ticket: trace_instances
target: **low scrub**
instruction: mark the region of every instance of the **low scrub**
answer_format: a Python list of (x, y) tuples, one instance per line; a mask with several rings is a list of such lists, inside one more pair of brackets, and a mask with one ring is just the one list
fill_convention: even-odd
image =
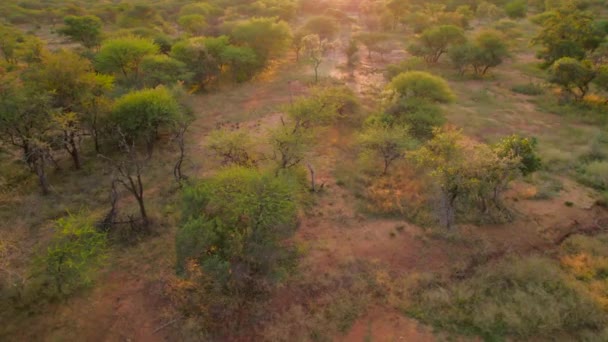
[(578, 179), (581, 183), (599, 190), (608, 190), (608, 161), (593, 161), (583, 166), (582, 166), (578, 173)]
[(514, 85), (511, 89), (512, 91), (516, 93), (531, 96), (535, 96), (540, 95), (544, 93), (544, 89), (541, 85), (536, 83), (531, 82), (529, 83)]
[(537, 257), (512, 258), (481, 268), (470, 278), (454, 284), (427, 283), (416, 295), (410, 313), (422, 320), (444, 329), (461, 333), (479, 335), (488, 340), (501, 340), (509, 336), (520, 339), (543, 338), (586, 339), (601, 339), (602, 330), (608, 321), (607, 313), (586, 293), (580, 290), (567, 278), (558, 265), (549, 259)]

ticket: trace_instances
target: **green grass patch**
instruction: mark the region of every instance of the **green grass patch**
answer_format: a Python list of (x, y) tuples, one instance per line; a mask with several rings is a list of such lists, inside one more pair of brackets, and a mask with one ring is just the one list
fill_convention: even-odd
[(531, 96), (536, 96), (540, 95), (544, 93), (544, 89), (540, 84), (532, 82), (528, 82), (530, 83), (520, 84), (515, 85), (510, 89), (515, 93)]
[(580, 291), (572, 285), (556, 263), (550, 259), (539, 257), (507, 258), (498, 263), (485, 266), (477, 270), (471, 278), (452, 284), (431, 283), (423, 284), (423, 288), (415, 297), (414, 306), (408, 311), (418, 318), (439, 328), (454, 332), (481, 336), (487, 341), (504, 340), (508, 337), (525, 340), (536, 338), (552, 339), (561, 336), (566, 339), (599, 338), (608, 320), (606, 313), (591, 297)]

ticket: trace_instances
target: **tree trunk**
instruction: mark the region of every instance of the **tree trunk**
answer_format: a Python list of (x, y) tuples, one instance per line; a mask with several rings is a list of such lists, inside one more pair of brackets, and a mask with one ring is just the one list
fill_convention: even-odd
[(149, 223), (148, 215), (147, 214), (144, 203), (144, 193), (143, 186), (140, 173), (138, 168), (137, 179), (137, 184), (135, 188), (134, 186), (134, 194), (138, 203), (140, 211), (141, 216), (143, 221), (144, 227), (148, 227)]
[(386, 175), (388, 171), (388, 169), (390, 165), (390, 159), (388, 158), (384, 158), (384, 166), (383, 170), (382, 175)]
[(454, 220), (454, 207), (455, 201), (457, 197), (457, 194), (452, 194), (446, 190), (442, 190), (440, 201), (440, 205), (441, 215), (440, 220), (441, 225), (445, 226), (448, 231), (452, 231)]
[(91, 133), (92, 133), (94, 144), (94, 148), (96, 153), (100, 153), (100, 149), (99, 134), (97, 128), (93, 128)]
[(307, 166), (309, 170), (311, 178), (311, 190), (312, 192), (316, 192), (316, 185), (315, 176), (315, 172), (311, 164), (307, 162)]
[(77, 170), (81, 169), (81, 165), (79, 153), (77, 145), (75, 139), (73, 131), (69, 136), (69, 142), (68, 140), (69, 147), (66, 147), (71, 156), (72, 157), (75, 169)]
[(47, 195), (50, 193), (49, 186), (45, 170), (45, 166), (44, 157), (40, 156), (38, 159), (35, 163), (35, 171), (39, 179), (39, 183), (41, 187), (41, 190), (43, 195)]
[(149, 223), (149, 221), (147, 213), (145, 208), (143, 194), (140, 198), (140, 196), (136, 196), (137, 201), (139, 206), (140, 211), (140, 215), (141, 215), (144, 227), (148, 227)]

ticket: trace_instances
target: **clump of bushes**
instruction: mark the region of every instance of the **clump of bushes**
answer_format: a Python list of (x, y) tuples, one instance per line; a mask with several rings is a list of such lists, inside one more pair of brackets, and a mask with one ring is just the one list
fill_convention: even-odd
[(511, 89), (514, 93), (518, 93), (520, 94), (532, 96), (536, 96), (540, 95), (544, 93), (544, 90), (542, 86), (536, 83), (530, 82), (529, 83), (514, 85)]
[(608, 161), (601, 161), (597, 160), (589, 163), (581, 167), (578, 174), (578, 178), (580, 182), (591, 187), (595, 188), (599, 190), (608, 190)]
[(575, 339), (592, 336), (599, 337), (608, 320), (606, 312), (586, 294), (580, 291), (570, 283), (555, 263), (548, 259), (540, 257), (528, 257), (526, 258), (511, 258), (481, 268), (469, 279), (453, 284), (428, 283), (414, 295), (414, 304), (408, 311), (419, 319), (447, 330), (483, 336), (487, 340), (499, 340), (509, 336), (519, 339), (542, 338), (553, 338), (557, 336), (570, 336)]

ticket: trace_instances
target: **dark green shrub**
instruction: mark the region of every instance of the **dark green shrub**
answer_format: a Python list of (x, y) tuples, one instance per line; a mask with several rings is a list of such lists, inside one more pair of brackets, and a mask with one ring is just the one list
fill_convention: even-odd
[(193, 261), (200, 265), (204, 273), (210, 275), (217, 288), (224, 292), (245, 294), (263, 292), (284, 274), (290, 266), (292, 251), (281, 242), (293, 233), (295, 228), (298, 197), (300, 183), (291, 178), (285, 173), (278, 176), (249, 168), (234, 167), (225, 169), (213, 177), (185, 189), (183, 215), (183, 223), (178, 232), (176, 240), (177, 266), (179, 272), (183, 272), (188, 262)]
[(530, 83), (514, 85), (511, 89), (513, 92), (517, 93), (531, 96), (535, 96), (540, 95), (544, 93), (544, 91), (543, 87), (539, 84), (531, 82), (528, 82)]
[(421, 319), (444, 329), (483, 336), (487, 340), (501, 340), (508, 336), (526, 340), (536, 337), (550, 338), (564, 334), (570, 336), (599, 335), (608, 321), (605, 311), (585, 293), (572, 286), (556, 264), (549, 259), (537, 257), (509, 258), (497, 263), (480, 268), (471, 278), (452, 285), (434, 284), (425, 284), (424, 289), (417, 293), (411, 313)]

